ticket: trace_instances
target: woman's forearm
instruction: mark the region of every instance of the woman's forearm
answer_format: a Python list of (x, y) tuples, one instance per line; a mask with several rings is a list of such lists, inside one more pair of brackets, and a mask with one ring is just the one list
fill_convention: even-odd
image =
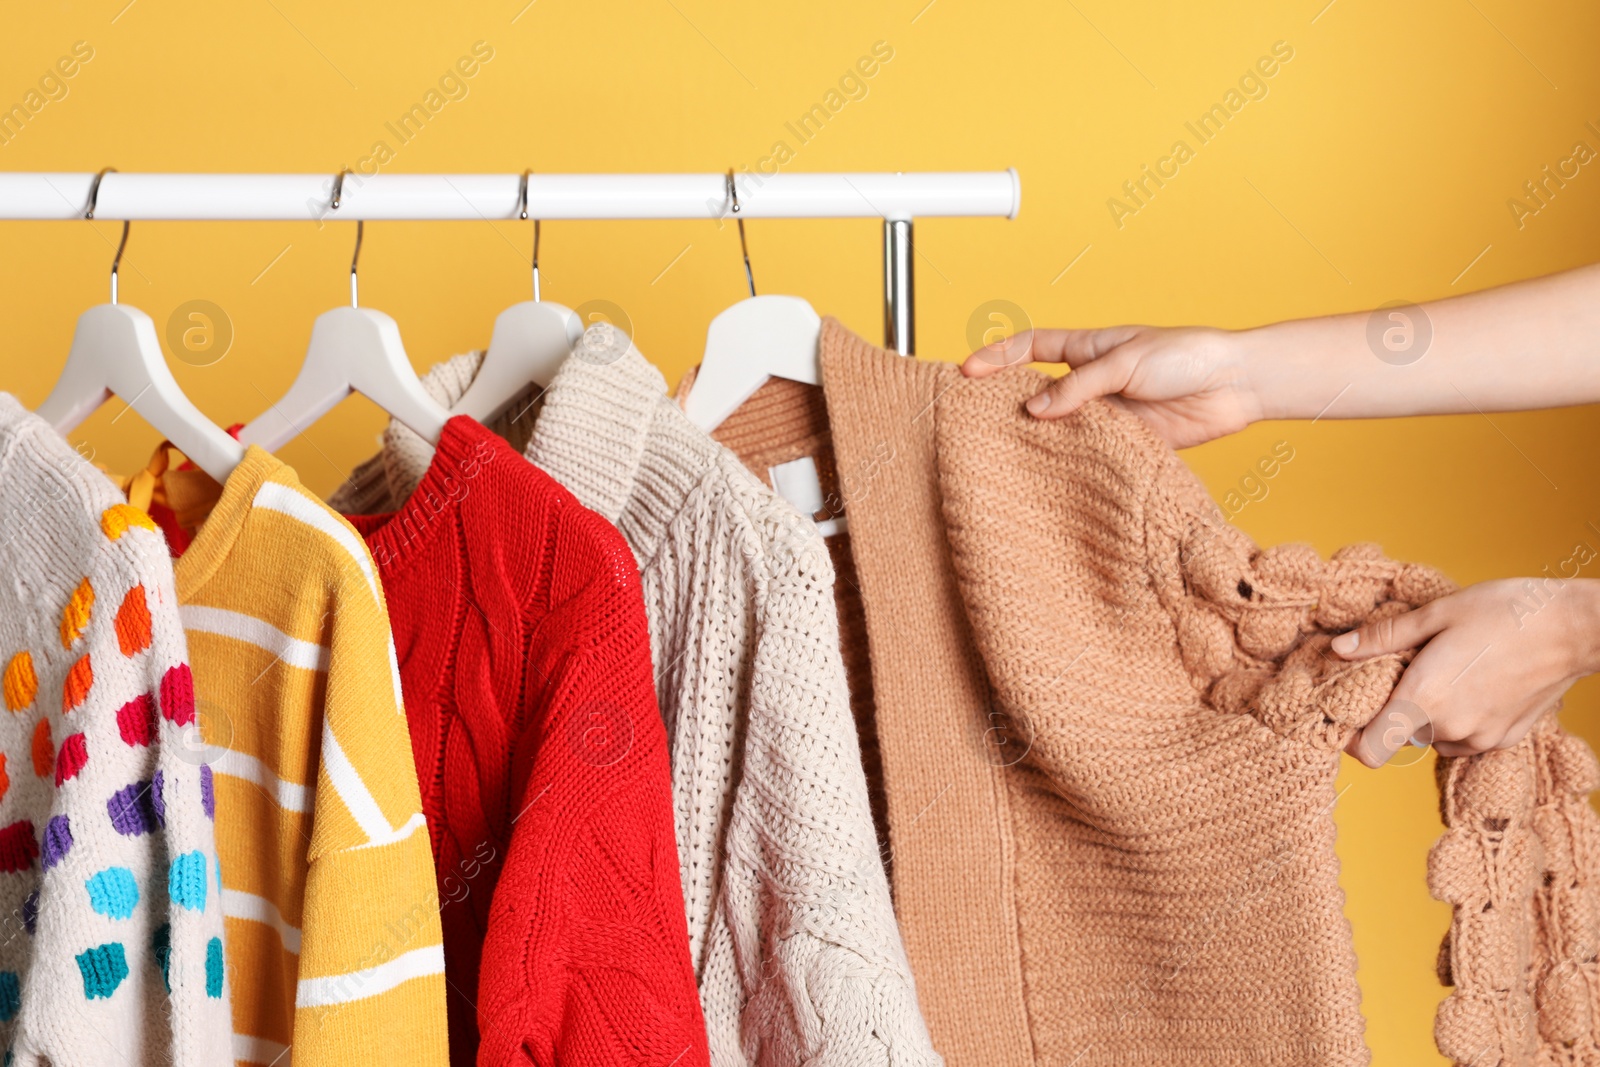
[(1278, 323), (1236, 333), (1243, 371), (1265, 418), (1360, 418), (1543, 408), (1600, 401), (1600, 264), (1480, 292), (1408, 307)]

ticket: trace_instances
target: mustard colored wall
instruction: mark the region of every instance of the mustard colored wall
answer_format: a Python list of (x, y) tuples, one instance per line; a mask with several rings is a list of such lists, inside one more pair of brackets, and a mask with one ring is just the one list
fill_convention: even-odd
[[(1600, 9), (1568, 0), (1425, 0), (1401, 5), (1359, 0), (1208, 3), (974, 3), (964, 0), (721, 5), (702, 0), (525, 0), (464, 4), (87, 0), (11, 6), (0, 42), (0, 103), (36, 108), (0, 139), (0, 170), (328, 171), (377, 156), (383, 173), (689, 171), (780, 165), (784, 171), (1019, 168), (1025, 192), (1018, 220), (928, 220), (917, 224), (918, 339), (922, 358), (956, 360), (989, 322), (987, 300), (1008, 299), (1042, 325), (1205, 322), (1233, 326), (1463, 292), (1590, 262), (1600, 247), (1600, 166), (1568, 163), (1578, 143), (1600, 150)], [(1464, 583), (1558, 565), (1580, 541), (1600, 548), (1600, 420), (1591, 408), (1546, 413), (1260, 426), (1187, 455), (1220, 498), (1282, 440), (1294, 453), (1271, 480), (1244, 483), (1235, 521), (1261, 541), (1308, 540), (1325, 552), (1359, 539), (1441, 567)], [(172, 361), (180, 385), (220, 424), (251, 418), (289, 385), (316, 314), (344, 301), (353, 227), (307, 223), (136, 223), (124, 268), (123, 297), (164, 325), (181, 303), (204, 298), (224, 309), (235, 337), (226, 356), (208, 367)], [(1448, 915), (1424, 890), (1425, 851), (1439, 830), (1427, 759), (1373, 773), (1347, 765), (1337, 819), (1371, 1044), (1380, 1067), (1439, 1062), (1431, 1044), (1435, 947)], [(543, 244), (546, 297), (571, 305), (603, 299), (626, 309), (638, 344), (673, 379), (697, 360), (708, 319), (744, 294), (735, 231), (711, 221), (547, 224)], [(528, 295), (529, 224), (374, 223), (363, 258), (363, 302), (396, 316), (417, 367), (486, 342), (495, 313)], [(0, 223), (0, 386), (36, 405), (60, 371), (78, 312), (103, 300), (116, 223)], [(880, 225), (867, 221), (751, 223), (754, 272), (762, 291), (796, 293), (875, 340), (880, 337)], [(326, 491), (371, 450), (382, 418), (355, 398), (283, 451), (312, 487)], [(156, 434), (113, 403), (74, 435), (98, 461), (121, 469), (143, 464)], [(1567, 723), (1600, 742), (1600, 689), (1586, 683), (1567, 702)], [(1523, 190), (1548, 165), (1579, 170), (1540, 204)], [(419, 102), (438, 107), (406, 143), (387, 126)], [(1217, 103), (1237, 109), (1207, 142), (1186, 128)], [(804, 142), (788, 126), (819, 102), (834, 113)], [(1150, 166), (1170, 176), (1134, 201), (1123, 188)], [(473, 49), (492, 52), (470, 78), (444, 78)], [(885, 58), (868, 79), (846, 77), (876, 49)]]

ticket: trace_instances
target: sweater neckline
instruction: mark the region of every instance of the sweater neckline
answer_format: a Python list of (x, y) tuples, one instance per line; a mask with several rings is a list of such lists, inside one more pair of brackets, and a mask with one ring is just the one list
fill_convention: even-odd
[(511, 452), (502, 440), (471, 417), (460, 414), (447, 420), (429, 463), (413, 491), (394, 512), (345, 516), (367, 543), (373, 557), (385, 571), (403, 565), (446, 526), (454, 530), (455, 522), (444, 523), (440, 520), (455, 513), (470, 491), (468, 483), (479, 475), (484, 464), (495, 459), (494, 449)]

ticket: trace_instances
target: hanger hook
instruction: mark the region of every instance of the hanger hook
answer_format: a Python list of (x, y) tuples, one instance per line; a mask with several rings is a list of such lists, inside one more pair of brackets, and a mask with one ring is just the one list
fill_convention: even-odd
[[(110, 303), (114, 305), (118, 303), (119, 289), (119, 266), (129, 238), (130, 224), (129, 220), (123, 220), (123, 226), (121, 235), (110, 271)], [(116, 172), (115, 168), (108, 167), (100, 170), (93, 179), (89, 190), (87, 207), (84, 218), (94, 220), (99, 190), (103, 179), (107, 174)]]
[[(350, 277), (351, 308), (358, 307), (358, 261), (364, 237), (364, 220), (357, 219), (356, 241), (351, 262)], [(338, 210), (341, 206), (344, 177), (349, 173), (349, 167), (344, 167), (337, 175), (334, 182), (330, 204), (330, 210)]]
[[(535, 217), (532, 251), (532, 284), (534, 301), (538, 303), (541, 299), (539, 264), (540, 236), (540, 220)], [(528, 202), (529, 181), (532, 173), (530, 168), (522, 173), (519, 189), (519, 218), (526, 221), (529, 217)]]
[(750, 294), (753, 298), (756, 293), (747, 245), (744, 225), (735, 182), (734, 170), (730, 168), (727, 172), (726, 179), (726, 189), (731, 202), (731, 210), (737, 217), (736, 221), (741, 245), (741, 250)]

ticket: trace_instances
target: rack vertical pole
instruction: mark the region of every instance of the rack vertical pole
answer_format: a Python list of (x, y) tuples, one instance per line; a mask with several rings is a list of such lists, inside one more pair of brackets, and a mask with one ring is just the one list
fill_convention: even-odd
[(913, 261), (913, 223), (911, 219), (886, 219), (884, 223), (883, 253), (884, 267), (884, 346), (906, 356), (915, 355)]

